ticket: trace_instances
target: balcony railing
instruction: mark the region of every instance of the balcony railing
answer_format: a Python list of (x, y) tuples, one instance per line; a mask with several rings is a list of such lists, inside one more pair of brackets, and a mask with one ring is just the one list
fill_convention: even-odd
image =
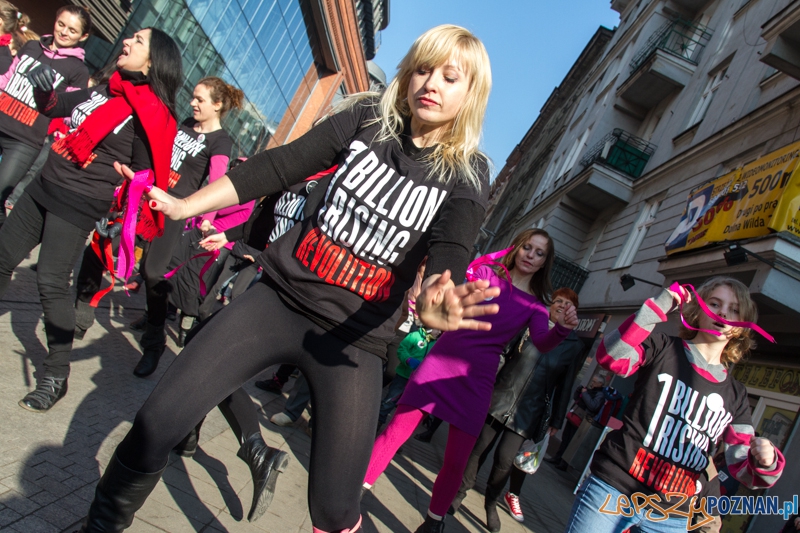
[(711, 31), (705, 26), (680, 19), (676, 19), (667, 23), (654, 33), (631, 61), (630, 66), (632, 72), (636, 71), (656, 50), (661, 50), (682, 58), (694, 65), (698, 64), (702, 52), (712, 35)]
[(551, 277), (552, 287), (555, 289), (567, 287), (579, 293), (589, 274), (588, 270), (573, 262), (557, 254), (556, 254)]
[(657, 147), (620, 129), (615, 129), (590, 149), (580, 162), (584, 168), (597, 162), (617, 170), (635, 179), (641, 176), (645, 166)]

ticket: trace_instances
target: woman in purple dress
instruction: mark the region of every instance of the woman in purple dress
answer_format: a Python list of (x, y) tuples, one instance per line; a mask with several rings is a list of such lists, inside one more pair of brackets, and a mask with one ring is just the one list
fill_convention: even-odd
[(368, 490), (385, 469), (399, 448), (411, 435), (421, 420), (429, 414), (448, 422), (450, 427), (443, 465), (435, 482), (430, 507), (424, 523), (416, 533), (437, 533), (442, 531), (444, 515), (458, 490), (466, 463), (480, 433), (488, 411), (501, 352), (506, 344), (525, 327), (529, 328), (532, 342), (542, 353), (554, 349), (578, 323), (575, 307), (569, 306), (556, 326), (548, 330), (549, 279), (555, 254), (552, 240), (544, 230), (530, 228), (515, 237), (513, 250), (501, 259), (511, 279), (506, 279), (504, 271), (497, 272), (487, 266), (480, 266), (474, 273), (502, 291), (493, 301), (501, 306), (499, 312), (484, 319), (492, 325), (489, 331), (454, 331), (443, 334), (416, 372), (412, 375), (393, 419), (376, 441), (363, 487)]

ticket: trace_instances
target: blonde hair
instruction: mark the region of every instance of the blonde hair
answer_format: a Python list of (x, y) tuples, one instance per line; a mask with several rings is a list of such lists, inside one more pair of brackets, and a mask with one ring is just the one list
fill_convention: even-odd
[(490, 163), (488, 157), (479, 150), (483, 122), (492, 82), (489, 58), (483, 43), (466, 29), (453, 25), (440, 25), (427, 31), (417, 38), (398, 66), (398, 73), (381, 96), (374, 93), (361, 93), (345, 99), (335, 110), (336, 112), (368, 97), (378, 97), (378, 117), (375, 122), (382, 124), (377, 139), (381, 141), (394, 139), (400, 142), (400, 135), (411, 116), (411, 111), (406, 98), (412, 74), (421, 67), (437, 67), (452, 59), (457, 60), (469, 78), (469, 88), (461, 108), (448, 129), (440, 135), (434, 149), (427, 159), (439, 182), (446, 183), (455, 176), (459, 175), (476, 189), (480, 189), (479, 171), (482, 163), (488, 167)]
[[(697, 294), (705, 301), (716, 288), (723, 286), (730, 288), (734, 293), (738, 301), (739, 321), (752, 322), (757, 322), (758, 316), (757, 306), (750, 296), (748, 287), (741, 282), (733, 278), (720, 276), (707, 279), (697, 290)], [(751, 329), (746, 328), (737, 328), (737, 331), (724, 348), (721, 358), (722, 364), (728, 367), (738, 362), (750, 352), (755, 346), (755, 341), (752, 337)], [(699, 328), (699, 317), (703, 311), (694, 298), (683, 306), (683, 317), (692, 327)], [(681, 324), (679, 331), (679, 336), (686, 340), (694, 339), (698, 332), (690, 329)]]

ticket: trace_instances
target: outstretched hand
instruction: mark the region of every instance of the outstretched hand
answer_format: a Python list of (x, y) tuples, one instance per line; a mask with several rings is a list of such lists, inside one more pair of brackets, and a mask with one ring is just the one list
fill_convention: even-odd
[(575, 307), (571, 302), (567, 302), (566, 307), (563, 313), (559, 316), (558, 321), (560, 325), (566, 328), (571, 330), (577, 327), (579, 322), (577, 316), (577, 311)]
[[(184, 220), (189, 217), (185, 214), (187, 210), (184, 200), (176, 198), (157, 187), (153, 186), (151, 190), (144, 194), (149, 200), (149, 207), (155, 211), (160, 211), (167, 217), (173, 220)], [(134, 176), (134, 172), (126, 165), (115, 162), (114, 165), (115, 170), (127, 180), (132, 180)]]
[(206, 237), (199, 241), (199, 245), (206, 250), (209, 251), (219, 250), (220, 249), (227, 245), (229, 241), (226, 237), (224, 232), (220, 233), (212, 234)]
[(689, 290), (678, 284), (677, 287), (679, 287), (681, 294), (678, 293), (670, 288), (665, 289), (670, 293), (673, 298), (673, 306), (679, 306), (682, 302), (686, 303), (691, 302), (692, 296)]
[(487, 331), (491, 329), (491, 324), (481, 320), (474, 320), (475, 317), (496, 314), (499, 310), (499, 304), (492, 304), (480, 305), (484, 300), (498, 296), (500, 292), (499, 287), (490, 287), (488, 280), (480, 280), (455, 286), (450, 277), (450, 271), (446, 270), (443, 274), (430, 276), (423, 284), (422, 290), (416, 300), (416, 312), (425, 326), (445, 331), (450, 331), (461, 329), (483, 330)]

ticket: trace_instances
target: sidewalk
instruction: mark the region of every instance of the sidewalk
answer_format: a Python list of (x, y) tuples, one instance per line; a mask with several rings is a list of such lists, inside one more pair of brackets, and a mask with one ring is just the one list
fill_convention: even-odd
[[(136, 339), (126, 325), (140, 315), (144, 307), (143, 293), (127, 296), (120, 288), (105, 298), (96, 312), (97, 322), (74, 347), (69, 392), (48, 414), (25, 411), (16, 404), (35, 384), (35, 372), (47, 352), (34, 271), (29, 268), (35, 261), (36, 252), (17, 269), (6, 296), (0, 303), (0, 338), (5, 351), (0, 359), (0, 531), (28, 533), (69, 531), (85, 515), (97, 481), (115, 448), (130, 428), (134, 415), (180, 349), (175, 346), (175, 325), (171, 322), (169, 343), (157, 373), (143, 380), (131, 373), (140, 355)], [(283, 409), (285, 398), (256, 389), (251, 382), (244, 386), (261, 408), (259, 414), (266, 442), (289, 452), (292, 459), (286, 472), (279, 477), (277, 495), (264, 517), (252, 524), (245, 519), (252, 497), (249, 468), (235, 455), (239, 445), (218, 410), (211, 412), (202, 429), (199, 450), (191, 460), (171, 455), (169, 468), (143, 508), (137, 514), (130, 532), (231, 532), (310, 533), (312, 528), (306, 501), (310, 438), (305, 433), (306, 417), (291, 428), (277, 428), (267, 418)], [(429, 445), (410, 439), (362, 503), (365, 532), (411, 533), (422, 523), (436, 471), (441, 464), (448, 427), (443, 424)], [(525, 524), (515, 522), (502, 504), (500, 512), (504, 532), (561, 533), (572, 505), (574, 478), (545, 464), (539, 473), (527, 480), (522, 496)], [(472, 490), (457, 515), (446, 519), (447, 533), (484, 532), (483, 496)], [(488, 472), (487, 464), (479, 477), (478, 490), (483, 490)], [(262, 376), (270, 376), (273, 369), (268, 369)]]

